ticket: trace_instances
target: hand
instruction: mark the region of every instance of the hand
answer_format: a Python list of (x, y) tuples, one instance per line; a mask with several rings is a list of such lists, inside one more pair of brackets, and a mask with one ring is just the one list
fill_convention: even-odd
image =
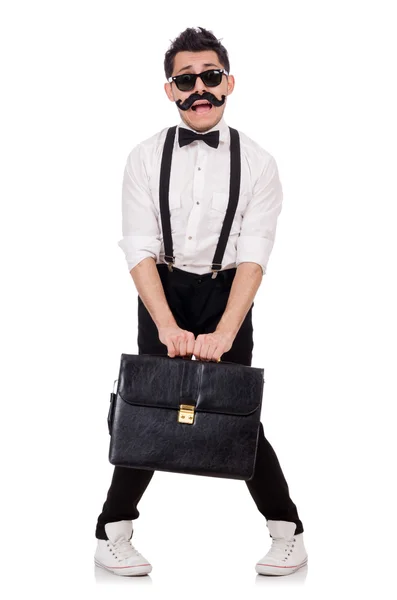
[(193, 349), (195, 340), (193, 333), (183, 329), (176, 325), (172, 326), (162, 327), (158, 329), (160, 341), (167, 346), (168, 356), (173, 358), (177, 355), (191, 357), (193, 353)]
[(212, 361), (210, 360), (217, 361), (221, 358), (222, 354), (228, 351), (232, 346), (235, 336), (233, 333), (216, 331), (212, 333), (198, 335), (195, 341), (193, 352), (196, 359), (201, 360)]

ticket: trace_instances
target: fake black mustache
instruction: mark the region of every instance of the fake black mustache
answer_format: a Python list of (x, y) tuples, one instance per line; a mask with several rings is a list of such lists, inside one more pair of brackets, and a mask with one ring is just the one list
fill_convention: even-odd
[(188, 110), (191, 106), (196, 100), (208, 100), (212, 104), (216, 106), (220, 106), (225, 103), (226, 96), (222, 94), (222, 100), (219, 100), (216, 96), (209, 92), (205, 92), (202, 94), (193, 94), (183, 102), (180, 99), (176, 101), (177, 106), (182, 110)]

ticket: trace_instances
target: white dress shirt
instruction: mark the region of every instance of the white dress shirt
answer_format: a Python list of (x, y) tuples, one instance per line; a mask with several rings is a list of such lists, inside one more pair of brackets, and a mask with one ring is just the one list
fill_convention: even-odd
[[(217, 148), (213, 148), (200, 139), (180, 148), (178, 140), (178, 127), (190, 128), (181, 120), (176, 129), (172, 159), (169, 192), (169, 201), (173, 246), (175, 259), (174, 267), (198, 274), (209, 273), (229, 200), (230, 168), (230, 133), (223, 116), (218, 124), (209, 131), (220, 130), (220, 141)], [(222, 270), (236, 267), (242, 262), (254, 262), (261, 265), (264, 275), (275, 239), (277, 218), (281, 210), (283, 193), (275, 160), (272, 155), (239, 130), (241, 155), (241, 179), (239, 200), (227, 245), (222, 261)], [(124, 174), (122, 190), (122, 239), (117, 243), (124, 252), (129, 271), (146, 257), (154, 257), (157, 263), (165, 263), (163, 238), (159, 204), (159, 183), (161, 160), (167, 127), (134, 147), (128, 156)]]

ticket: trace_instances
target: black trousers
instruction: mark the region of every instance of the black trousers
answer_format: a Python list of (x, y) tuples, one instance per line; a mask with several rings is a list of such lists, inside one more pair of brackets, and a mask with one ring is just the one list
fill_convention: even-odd
[[(236, 268), (220, 271), (215, 279), (211, 279), (211, 273), (198, 275), (175, 268), (171, 273), (165, 263), (157, 266), (168, 303), (178, 325), (182, 328), (194, 333), (195, 337), (200, 334), (214, 331), (226, 307), (231, 286), (236, 272)], [(255, 470), (253, 478), (245, 482), (258, 509), (267, 520), (281, 520), (295, 522), (297, 526), (295, 534), (303, 533), (303, 525), (299, 518), (296, 506), (290, 498), (288, 486), (276, 455), (272, 447), (265, 437), (261, 422)], [(111, 483), (103, 509), (97, 520), (96, 535), (97, 539), (108, 539), (104, 527), (106, 523), (122, 520), (135, 520), (139, 515), (137, 505), (154, 474), (154, 470), (128, 468), (115, 466)], [(138, 342), (139, 354), (167, 354), (167, 347), (159, 341), (157, 328), (140, 297), (138, 295)], [(221, 355), (223, 360), (251, 366), (253, 343), (252, 308), (253, 304), (247, 314), (229, 351)]]

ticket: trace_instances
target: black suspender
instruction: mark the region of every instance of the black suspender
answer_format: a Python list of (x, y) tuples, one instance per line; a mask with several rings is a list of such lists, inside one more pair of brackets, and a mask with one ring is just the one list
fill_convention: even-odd
[[(230, 174), (229, 201), (217, 246), (214, 255), (211, 270), (213, 274), (212, 278), (216, 277), (218, 271), (222, 269), (222, 261), (238, 203), (240, 189), (241, 175), (241, 166), (240, 143), (239, 135), (237, 130), (229, 126), (230, 136)], [(160, 180), (159, 199), (164, 245), (164, 257), (170, 271), (172, 271), (172, 265), (175, 261), (173, 254), (173, 247), (171, 231), (169, 204), (169, 186), (171, 170), (172, 155), (176, 130), (176, 125), (168, 129), (163, 149), (160, 173)]]
[(176, 129), (176, 125), (168, 129), (163, 149), (160, 174), (159, 201), (163, 235), (165, 260), (168, 264), (169, 271), (172, 271), (172, 265), (175, 261), (173, 254), (173, 246), (171, 233), (171, 229), (169, 205), (169, 187), (171, 167), (173, 147)]

